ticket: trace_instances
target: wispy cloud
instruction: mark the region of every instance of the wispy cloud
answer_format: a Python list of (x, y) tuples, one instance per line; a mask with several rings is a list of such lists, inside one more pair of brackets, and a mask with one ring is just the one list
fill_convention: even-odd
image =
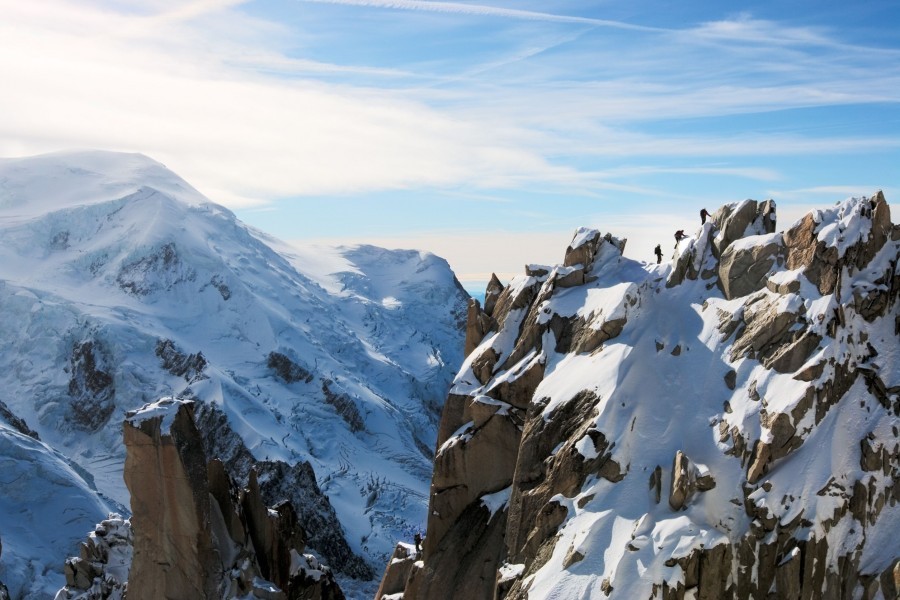
[(774, 181), (782, 178), (782, 174), (771, 168), (743, 167), (703, 166), (689, 167), (647, 166), (636, 166), (611, 169), (604, 171), (604, 175), (608, 177), (630, 177), (657, 174), (706, 175), (732, 176), (763, 181)]
[(888, 196), (894, 196), (898, 191), (893, 188), (887, 188), (872, 183), (868, 184), (848, 185), (834, 185), (816, 186), (804, 188), (772, 190), (768, 193), (772, 196), (790, 201), (817, 202), (815, 201), (828, 203), (851, 197), (870, 196), (880, 189)]
[[(306, 13), (336, 10), (321, 4), (395, 11), (407, 30), (426, 22), (431, 29), (422, 35), (441, 35), (442, 14), (473, 18), (492, 42), (461, 56), (449, 51), (439, 57), (380, 60), (349, 47), (366, 33), (374, 54), (384, 40), (351, 19), (341, 20), (329, 41), (347, 43), (348, 52), (307, 52), (322, 33), (243, 11), (250, 0), (142, 0), (126, 4), (92, 0), (0, 1), (0, 37), (9, 51), (0, 54), (0, 79), (11, 93), (0, 94), (0, 155), (89, 146), (143, 152), (163, 161), (212, 197), (233, 207), (256, 205), (287, 197), (428, 188), (493, 199), (492, 189), (554, 192), (600, 198), (616, 193), (655, 199), (677, 193), (622, 179), (656, 174), (728, 176), (760, 181), (777, 181), (784, 169), (749, 165), (743, 158), (897, 150), (900, 142), (892, 132), (829, 130), (825, 124), (789, 125), (777, 130), (704, 131), (703, 119), (804, 108), (900, 103), (900, 60), (888, 60), (896, 51), (832, 42), (834, 32), (743, 17), (668, 30), (617, 20), (465, 3), (406, 0), (304, 0), (286, 8), (301, 6)], [(663, 121), (696, 120), (696, 130), (674, 130), (656, 126)], [(686, 166), (678, 159), (718, 163)]]
[(652, 32), (667, 31), (661, 28), (637, 25), (619, 21), (577, 16), (573, 16), (476, 4), (423, 0), (303, 0), (301, 1), (364, 7), (418, 11), (502, 18), (593, 26), (633, 31)]

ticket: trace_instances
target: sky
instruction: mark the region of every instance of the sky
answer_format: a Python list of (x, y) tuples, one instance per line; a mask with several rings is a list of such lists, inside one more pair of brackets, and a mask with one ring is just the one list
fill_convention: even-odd
[(141, 152), (167, 165), (214, 201), (232, 209), (242, 221), (285, 240), (301, 243), (358, 244), (425, 249), (446, 257), (467, 289), (482, 289), (492, 271), (506, 281), (529, 263), (557, 263), (577, 226), (591, 226), (627, 239), (626, 256), (650, 261), (657, 242), (666, 250), (675, 230), (699, 226), (699, 210), (749, 198), (776, 200), (782, 228), (810, 208), (883, 189), (889, 203), (900, 202), (900, 9), (896, 0), (757, 2), (627, 0), (481, 3), (405, 0), (0, 0), (0, 157), (89, 148)]

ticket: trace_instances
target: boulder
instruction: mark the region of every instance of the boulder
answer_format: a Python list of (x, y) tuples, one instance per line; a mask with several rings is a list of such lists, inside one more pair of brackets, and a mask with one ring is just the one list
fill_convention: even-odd
[(690, 502), (694, 495), (698, 492), (704, 492), (714, 488), (716, 484), (711, 474), (704, 468), (694, 464), (680, 449), (675, 455), (673, 462), (669, 498), (668, 502), (673, 511), (683, 510)]
[(583, 227), (576, 230), (570, 243), (566, 250), (564, 259), (563, 266), (568, 267), (579, 265), (588, 268), (592, 265), (597, 249), (602, 238), (601, 234), (598, 230)]
[(765, 287), (769, 272), (780, 258), (783, 244), (780, 234), (745, 239), (741, 244), (730, 244), (720, 256), (718, 271), (718, 284), (727, 300), (748, 295)]
[(776, 227), (775, 212), (775, 203), (771, 199), (760, 203), (749, 199), (742, 202), (727, 204), (719, 208), (712, 216), (712, 220), (718, 232), (713, 241), (712, 247), (715, 256), (721, 256), (731, 243), (746, 236), (768, 234), (773, 233)]

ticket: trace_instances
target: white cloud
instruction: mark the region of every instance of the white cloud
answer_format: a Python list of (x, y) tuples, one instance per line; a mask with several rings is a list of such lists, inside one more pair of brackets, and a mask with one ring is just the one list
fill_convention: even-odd
[[(738, 157), (851, 152), (900, 146), (896, 136), (816, 135), (801, 130), (748, 134), (659, 134), (638, 126), (661, 118), (686, 119), (811, 106), (900, 101), (900, 66), (869, 58), (884, 52), (855, 46), (852, 52), (836, 51), (821, 31), (746, 19), (710, 23), (678, 33), (613, 21), (464, 3), (403, 0), (333, 0), (340, 4), (489, 17), (523, 23), (571, 25), (479, 55), (456, 74), (415, 63), (386, 67), (319, 61), (290, 54), (285, 48), (304, 43), (306, 33), (239, 11), (245, 0), (147, 0), (114, 4), (100, 0), (0, 0), (0, 78), (9, 92), (0, 95), (0, 155), (18, 155), (80, 146), (143, 152), (167, 164), (210, 197), (233, 208), (259, 205), (281, 197), (412, 189), (538, 189), (587, 195), (611, 191), (658, 197), (664, 192), (616, 180), (651, 173), (713, 174), (772, 181), (780, 176), (774, 169), (740, 165), (679, 167), (654, 165), (671, 157)], [(594, 32), (595, 27), (619, 29), (658, 43), (619, 45)], [(768, 72), (762, 82), (737, 76), (723, 55)], [(782, 37), (792, 53), (783, 58), (769, 47), (769, 39)], [(826, 49), (820, 54), (806, 51), (810, 45)]]
[[(0, 125), (0, 153), (40, 152), (65, 147), (92, 147), (140, 151), (156, 157), (204, 191), (231, 190), (228, 200), (232, 206), (286, 195), (343, 193), (422, 186), (441, 186), (475, 178), (495, 186), (513, 185), (520, 180), (564, 176), (570, 169), (551, 166), (544, 158), (497, 131), (488, 131), (394, 92), (265, 76), (229, 65), (229, 57), (242, 55), (240, 43), (224, 38), (210, 39), (187, 23), (215, 11), (222, 32), (244, 28), (243, 37), (253, 37), (256, 22), (228, 12), (229, 2), (203, 2), (146, 19), (95, 10), (75, 10), (65, 2), (54, 2), (45, 12), (33, 6), (23, 10), (10, 3), (0, 4), (0, 35), (6, 48), (16, 49), (0, 56), (0, 78), (13, 94), (0, 95), (0, 110), (6, 117)], [(204, 46), (221, 43), (212, 56)], [(72, 18), (69, 27), (60, 27), (60, 22)]]

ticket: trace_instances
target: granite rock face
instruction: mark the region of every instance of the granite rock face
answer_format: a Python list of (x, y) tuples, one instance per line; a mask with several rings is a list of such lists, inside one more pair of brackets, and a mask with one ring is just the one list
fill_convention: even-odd
[(339, 600), (344, 597), (328, 568), (320, 565), (315, 557), (303, 554), (307, 537), (290, 502), (281, 502), (270, 508), (263, 502), (255, 470), (250, 473), (248, 486), (241, 489), (227, 473), (222, 461), (206, 459), (202, 437), (194, 422), (194, 403), (168, 397), (128, 414), (124, 426), (127, 457), (124, 476), (132, 497), (132, 518), (126, 522), (116, 515), (101, 523), (81, 546), (80, 555), (66, 562), (66, 587), (57, 594), (57, 600), (96, 600), (114, 598), (180, 599), (265, 598), (272, 600), (308, 598)]
[(595, 230), (577, 230), (560, 266), (530, 266), (495, 297), (489, 315), (493, 322), (464, 362), (445, 405), (435, 463), (426, 540), (416, 561), (399, 549), (387, 570), (378, 598), (506, 598), (815, 599), (898, 598), (900, 570), (900, 427), (900, 305), (900, 244), (882, 193), (854, 199), (811, 213), (782, 233), (775, 233), (775, 202), (747, 201), (723, 207), (693, 235), (680, 242), (671, 265), (645, 265), (621, 258), (621, 244)]

